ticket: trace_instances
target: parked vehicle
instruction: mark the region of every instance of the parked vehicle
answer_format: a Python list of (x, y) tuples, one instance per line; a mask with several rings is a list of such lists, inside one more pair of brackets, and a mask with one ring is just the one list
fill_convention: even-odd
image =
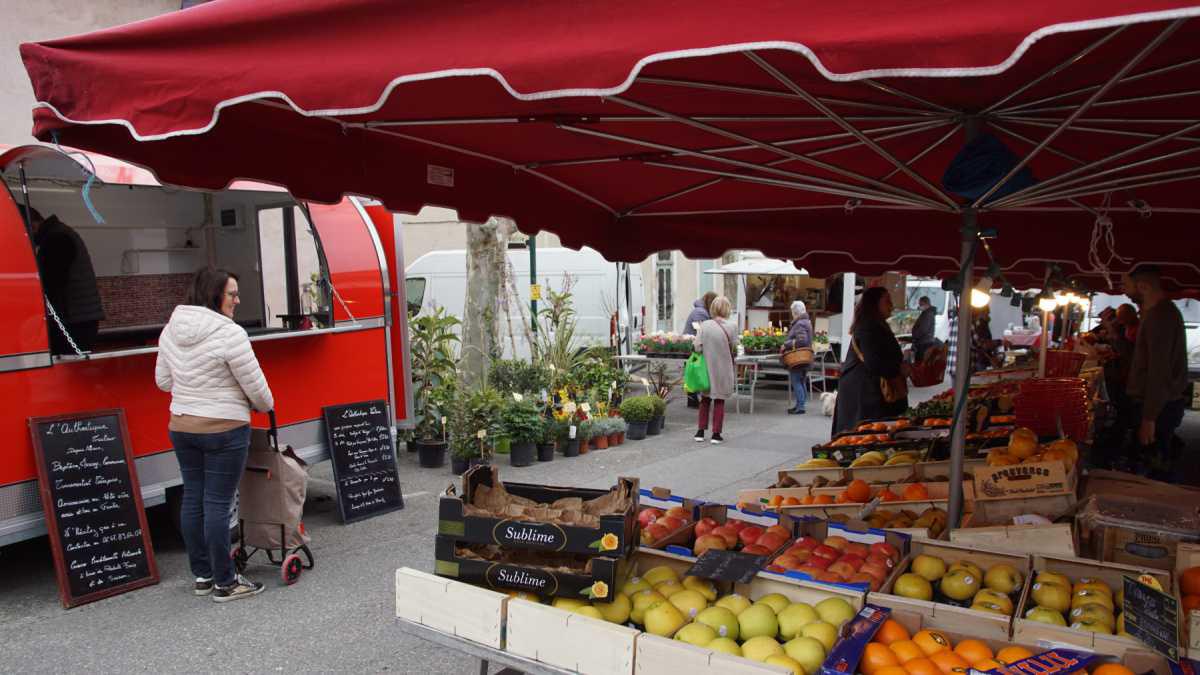
[[(145, 505), (175, 499), (180, 472), (167, 435), (168, 395), (156, 389), (154, 375), (158, 336), (175, 305), (183, 301), (193, 270), (208, 263), (227, 268), (240, 276), (241, 303), (235, 319), (246, 328), (277, 401), (280, 439), (309, 463), (327, 458), (321, 407), (371, 399), (390, 399), (404, 423), (408, 367), (403, 349), (393, 353), (399, 327), (391, 325), (389, 263), (366, 208), (351, 198), (330, 206), (297, 202), (276, 186), (239, 182), (220, 192), (201, 192), (159, 185), (145, 170), (98, 155), (67, 154), (46, 146), (0, 147), (0, 168), (6, 189), (0, 190), (0, 301), (7, 328), (0, 332), (0, 388), (8, 392), (0, 421), (0, 546), (45, 533), (28, 418), (110, 408), (124, 409)], [(105, 315), (89, 353), (52, 354), (48, 337), (57, 327), (46, 301), (31, 239), (23, 214), (24, 194), (43, 216), (55, 215), (79, 233), (90, 254)], [(93, 165), (98, 178), (83, 197), (87, 164)], [(376, 208), (378, 221), (391, 228), (391, 214)], [(266, 426), (266, 416), (258, 416), (253, 425)]]
[[(935, 336), (944, 342), (949, 340), (950, 324), (950, 309), (953, 302), (952, 293), (941, 288), (941, 280), (916, 277), (908, 277), (905, 282), (905, 307), (899, 308), (913, 312), (919, 312), (918, 301), (923, 296), (929, 297), (931, 304), (936, 308)], [(993, 338), (1000, 339), (1006, 330), (1015, 327), (1019, 328), (1024, 326), (1024, 314), (1020, 306), (1013, 306), (1010, 298), (1002, 297), (997, 288), (991, 293), (990, 310), (990, 327)]]

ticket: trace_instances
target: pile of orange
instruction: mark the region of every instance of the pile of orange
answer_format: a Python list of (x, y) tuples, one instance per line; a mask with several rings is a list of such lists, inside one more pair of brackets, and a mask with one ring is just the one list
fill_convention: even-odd
[[(1009, 645), (994, 652), (987, 643), (974, 639), (963, 639), (956, 646), (945, 633), (935, 630), (922, 630), (912, 635), (901, 623), (889, 618), (880, 627), (873, 640), (865, 649), (859, 664), (859, 671), (865, 675), (966, 675), (970, 669), (989, 671), (1035, 655), (1024, 647)], [(1135, 675), (1129, 668), (1118, 664), (1103, 664), (1092, 670), (1091, 675)]]

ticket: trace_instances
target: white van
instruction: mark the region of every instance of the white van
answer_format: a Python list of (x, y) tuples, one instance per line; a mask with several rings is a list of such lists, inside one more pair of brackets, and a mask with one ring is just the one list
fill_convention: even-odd
[[(949, 338), (949, 317), (948, 308), (951, 303), (950, 292), (942, 289), (940, 280), (914, 277), (907, 277), (906, 282), (906, 294), (905, 309), (918, 310), (919, 299), (924, 296), (929, 298), (936, 311), (935, 336), (945, 343)], [(1011, 305), (1011, 299), (1001, 296), (997, 290), (992, 291), (990, 305), (990, 327), (993, 338), (1000, 339), (1006, 329), (1023, 327), (1024, 316), (1021, 307)]]
[[(644, 298), (643, 282), (639, 265), (619, 265), (605, 260), (599, 252), (586, 247), (578, 251), (565, 248), (537, 248), (536, 253), (537, 282), (541, 287), (542, 299), (538, 310), (545, 308), (550, 291), (561, 292), (569, 283), (577, 322), (576, 333), (581, 346), (610, 344), (611, 317), (618, 312), (622, 338), (640, 333)], [(432, 251), (416, 259), (405, 271), (405, 290), (410, 312), (418, 315), (430, 312), (435, 307), (442, 307), (451, 315), (463, 318), (466, 289), (466, 250)], [(530, 314), (529, 250), (523, 247), (508, 249), (507, 256), (513, 280), (506, 292), (500, 318), (501, 340), (506, 358), (528, 358), (530, 351), (526, 336)], [(513, 340), (509, 339), (510, 331), (516, 342), (516, 354), (512, 353)], [(626, 276), (630, 301), (626, 302)]]
[[(1190, 380), (1200, 380), (1200, 300), (1184, 298), (1173, 301), (1181, 313), (1185, 327), (1186, 347), (1188, 354), (1188, 365)], [(1131, 301), (1127, 296), (1098, 293), (1093, 296), (1088, 318), (1085, 323), (1085, 328), (1090, 330), (1099, 324), (1099, 314), (1107, 308), (1115, 308)]]

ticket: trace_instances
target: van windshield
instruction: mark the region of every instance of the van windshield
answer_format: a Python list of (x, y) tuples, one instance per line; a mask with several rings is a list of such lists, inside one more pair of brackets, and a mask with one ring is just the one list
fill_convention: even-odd
[(935, 310), (935, 314), (942, 315), (946, 306), (947, 302), (948, 291), (941, 289), (940, 286), (908, 286), (906, 290), (906, 308), (912, 310), (919, 310), (919, 301), (921, 297), (928, 297)]

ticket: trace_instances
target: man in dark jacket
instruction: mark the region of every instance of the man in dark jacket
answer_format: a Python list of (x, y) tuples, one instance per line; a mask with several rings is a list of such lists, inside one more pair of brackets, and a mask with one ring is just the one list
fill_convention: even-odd
[(932, 305), (928, 296), (921, 296), (918, 301), (920, 313), (912, 329), (912, 339), (915, 359), (918, 363), (923, 360), (925, 352), (936, 343), (935, 331), (936, 327), (936, 310)]
[[(28, 209), (30, 227), (44, 291), (51, 306), (46, 309), (55, 312), (68, 333), (80, 350), (89, 351), (95, 342), (99, 322), (105, 318), (94, 269), (85, 243), (77, 232), (53, 215), (46, 219), (36, 210)], [(51, 314), (49, 325), (51, 351), (55, 354), (75, 354), (67, 338)], [(24, 215), (25, 208), (19, 207)]]
[[(710, 320), (709, 307), (717, 296), (715, 292), (709, 291), (694, 302), (693, 309), (688, 316), (681, 333), (685, 335), (696, 335), (698, 326), (705, 321)], [(698, 394), (688, 393), (687, 398), (687, 406), (693, 408), (699, 408), (700, 398)]]

